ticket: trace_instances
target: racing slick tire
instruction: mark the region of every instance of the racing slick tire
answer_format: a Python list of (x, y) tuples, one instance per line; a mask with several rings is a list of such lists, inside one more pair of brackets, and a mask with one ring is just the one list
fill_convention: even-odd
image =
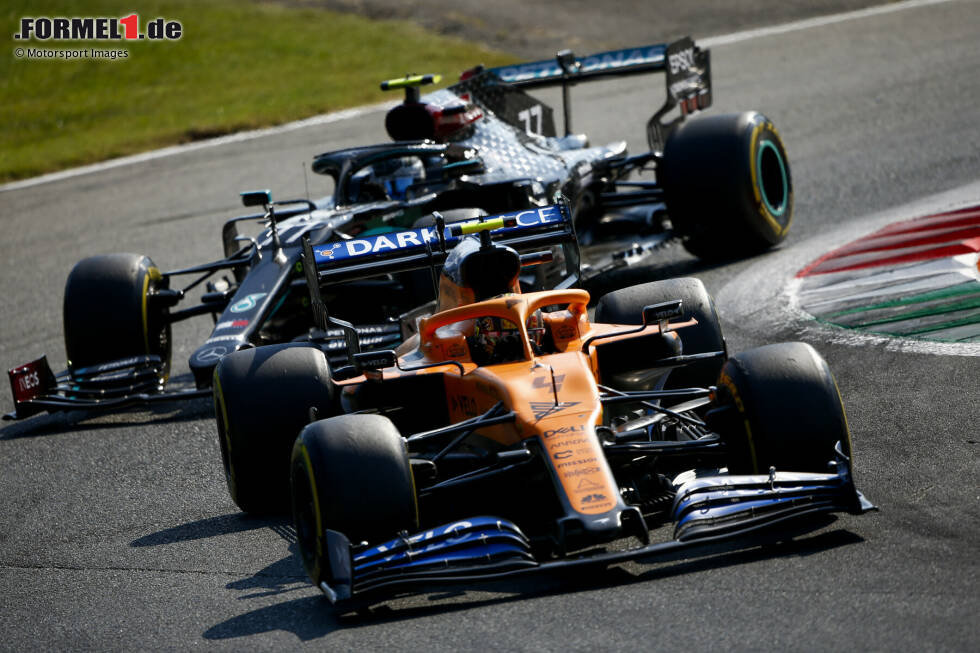
[(851, 439), (844, 409), (836, 382), (826, 362), (813, 347), (806, 343), (791, 342), (767, 345), (734, 355), (725, 363), (719, 379), (717, 403), (723, 410), (709, 412), (709, 423), (724, 439), (728, 453), (730, 472), (736, 474), (763, 474), (773, 467), (779, 471), (828, 473), (828, 464), (836, 459), (835, 447), (839, 441), (844, 455), (851, 457)]
[(697, 257), (708, 260), (721, 260), (754, 255), (781, 242), (787, 234), (792, 220), (793, 190), (787, 154), (778, 132), (769, 119), (757, 112), (704, 117), (683, 122), (672, 131), (665, 144), (663, 162), (658, 170), (668, 212), (674, 230), (683, 237), (684, 247)]
[(405, 441), (390, 419), (379, 415), (353, 414), (334, 417), (308, 424), (296, 439), (292, 452), (291, 475), (293, 515), (301, 559), (310, 577), (316, 585), (329, 577), (325, 529), (343, 533), (351, 543), (375, 542), (392, 537), (404, 530), (417, 530), (419, 520), (414, 482)]
[(320, 349), (299, 343), (288, 343), (241, 350), (223, 357), (215, 368), (213, 393), (219, 443), (226, 480), (231, 497), (242, 510), (251, 514), (286, 514), (289, 510), (289, 474), (291, 450), (298, 433), (311, 421), (312, 409), (321, 417), (334, 413), (333, 389), (328, 361)]
[(146, 355), (158, 355), (162, 362), (160, 376), (163, 381), (168, 375), (172, 348), (170, 323), (165, 306), (156, 305), (149, 299), (157, 288), (166, 288), (167, 282), (149, 257), (135, 254), (111, 254), (85, 258), (74, 266), (66, 282), (63, 306), (63, 318), (66, 350), (69, 371), (112, 361)]
[[(651, 282), (617, 290), (602, 297), (598, 303), (595, 312), (595, 321), (599, 323), (624, 324), (641, 324), (643, 306), (679, 299), (682, 300), (683, 319), (696, 318), (698, 325), (677, 330), (681, 341), (683, 354), (690, 354), (720, 351), (725, 352), (725, 356), (696, 362), (671, 370), (666, 381), (665, 388), (707, 387), (715, 384), (727, 354), (727, 347), (713, 300), (701, 281), (695, 278), (674, 278)], [(629, 350), (621, 350), (621, 354), (625, 359), (629, 354)], [(621, 364), (625, 367), (630, 363), (624, 359)], [(619, 363), (614, 363), (614, 367), (619, 368)]]

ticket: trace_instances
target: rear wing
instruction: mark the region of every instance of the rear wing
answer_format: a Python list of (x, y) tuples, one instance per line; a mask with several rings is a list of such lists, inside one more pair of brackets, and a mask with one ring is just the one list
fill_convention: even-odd
[(646, 46), (601, 52), (578, 59), (568, 50), (560, 51), (555, 58), (509, 66), (504, 66), (487, 69), (503, 81), (522, 88), (537, 88), (561, 84), (567, 78), (574, 81), (586, 81), (604, 77), (659, 72), (665, 70), (667, 44), (657, 44)]
[[(487, 69), (486, 71), (511, 86), (528, 89), (560, 85), (563, 89), (563, 105), (566, 135), (571, 134), (569, 88), (579, 82), (632, 75), (664, 72), (666, 76), (666, 101), (654, 114), (647, 124), (648, 140), (651, 150), (662, 151), (664, 140), (669, 131), (689, 114), (705, 109), (712, 104), (710, 65), (710, 50), (698, 47), (689, 36), (667, 44), (658, 44), (601, 52), (577, 59), (570, 50), (560, 51), (553, 59)], [(668, 123), (663, 123), (663, 116), (678, 106), (682, 115)]]
[[(520, 252), (557, 244), (570, 244), (566, 249), (574, 251), (574, 260), (567, 262), (574, 267), (573, 282), (577, 280), (578, 266), (576, 240), (567, 203), (563, 200), (550, 206), (536, 207), (491, 216), (476, 220), (445, 225), (439, 217), (434, 225), (361, 237), (309, 246), (304, 244), (304, 267), (315, 268), (317, 285), (362, 279), (390, 273), (426, 268), (436, 268), (444, 263), (450, 249), (466, 234), (490, 230), (494, 242), (512, 247)], [(314, 265), (308, 266), (307, 260), (312, 260)]]

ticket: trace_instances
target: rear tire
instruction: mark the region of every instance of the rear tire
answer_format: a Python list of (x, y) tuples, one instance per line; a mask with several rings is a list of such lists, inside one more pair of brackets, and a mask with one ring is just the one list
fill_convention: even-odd
[(729, 455), (729, 472), (737, 474), (765, 473), (773, 466), (779, 471), (828, 473), (828, 464), (836, 459), (835, 446), (839, 440), (846, 456), (851, 457), (851, 439), (844, 409), (835, 380), (823, 358), (808, 343), (793, 342), (768, 345), (743, 352), (731, 357), (724, 365), (719, 381), (717, 402), (724, 410), (709, 413), (709, 423), (724, 439)]
[[(727, 353), (727, 346), (723, 336), (713, 300), (700, 280), (695, 278), (676, 278), (647, 283), (615, 291), (602, 297), (595, 310), (595, 322), (617, 324), (642, 324), (642, 308), (647, 305), (678, 299), (682, 300), (683, 319), (696, 318), (698, 325), (677, 330), (681, 340), (683, 354), (690, 354), (720, 351)], [(667, 388), (706, 387), (715, 384), (725, 356), (699, 361), (671, 371), (666, 383)]]
[(769, 119), (757, 112), (704, 117), (683, 122), (668, 137), (664, 150), (664, 162), (657, 172), (664, 190), (668, 214), (675, 230), (684, 237), (684, 247), (700, 259), (721, 260), (754, 255), (781, 242), (787, 234), (792, 220), (793, 199), (792, 182), (787, 154), (778, 132)]
[(381, 415), (342, 415), (313, 423), (302, 430), (293, 447), (291, 469), (292, 504), (301, 560), (315, 585), (320, 585), (328, 570), (324, 529), (342, 532), (351, 543), (376, 542), (393, 537), (402, 530), (416, 530), (419, 524), (414, 483), (405, 441), (389, 419)]
[(310, 422), (310, 409), (314, 407), (321, 418), (333, 413), (333, 390), (329, 366), (325, 356), (319, 349), (298, 343), (289, 343), (242, 350), (223, 357), (214, 371), (214, 402), (219, 442), (226, 479), (231, 497), (243, 511), (253, 514), (287, 513), (289, 509), (289, 471), (292, 446), (300, 430)]
[(69, 370), (75, 370), (112, 361), (138, 356), (157, 355), (162, 359), (161, 380), (165, 380), (169, 371), (171, 352), (171, 328), (166, 308), (156, 308), (149, 298), (157, 288), (166, 287), (167, 282), (150, 258), (135, 254), (111, 254), (86, 258), (76, 264), (67, 278), (64, 296), (63, 313), (65, 344)]

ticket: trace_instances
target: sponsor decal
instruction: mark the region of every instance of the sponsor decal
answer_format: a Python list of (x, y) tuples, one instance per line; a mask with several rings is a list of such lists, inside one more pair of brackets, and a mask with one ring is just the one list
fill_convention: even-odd
[(50, 372), (45, 373), (47, 366), (46, 358), (42, 358), (21, 366), (8, 372), (13, 392), (15, 402), (29, 401), (42, 394), (44, 383), (42, 376), (49, 378)]
[(319, 256), (327, 258), (333, 260), (335, 250), (341, 246), (341, 243), (337, 242), (339, 243), (334, 243), (316, 251)]
[(535, 420), (539, 420), (548, 415), (559, 412), (571, 407), (577, 406), (580, 402), (561, 402), (557, 404), (553, 402), (529, 402), (529, 405), (534, 415)]
[(453, 395), (450, 399), (452, 410), (470, 416), (477, 416), (479, 413), (476, 401), (471, 397), (463, 395)]
[(555, 466), (558, 468), (566, 468), (581, 465), (595, 463), (597, 462), (597, 458), (593, 457), (588, 458), (559, 463)]
[(566, 448), (588, 443), (588, 438), (584, 437), (578, 437), (576, 438), (566, 439), (553, 442), (551, 445), (554, 448)]
[(227, 335), (225, 336), (213, 336), (208, 339), (204, 342), (209, 343), (223, 341), (238, 341), (242, 339), (242, 335)]
[(229, 350), (223, 346), (212, 346), (200, 350), (196, 355), (196, 359), (202, 362), (216, 361), (226, 354)]
[(563, 459), (570, 458), (573, 454), (572, 450), (566, 450), (562, 451), (554, 452), (553, 457), (558, 460)]
[(581, 501), (583, 503), (593, 503), (597, 501), (607, 501), (608, 499), (604, 494), (598, 493), (593, 493), (595, 494), (590, 494), (582, 498)]
[[(664, 59), (664, 48), (661, 44), (637, 48), (630, 48), (599, 53), (579, 59), (581, 73), (589, 73), (660, 62)], [(555, 77), (560, 77), (563, 73), (556, 60), (551, 59), (519, 65), (490, 69), (499, 77), (505, 81), (512, 82)]]
[[(325, 247), (318, 247), (315, 251), (316, 263), (322, 264), (377, 254), (396, 251), (406, 251), (431, 245), (438, 245), (439, 239), (436, 230), (430, 226), (413, 229), (342, 241)], [(563, 222), (562, 214), (559, 205), (530, 209), (492, 216), (489, 218), (515, 218), (517, 223), (514, 227), (498, 229), (493, 233), (506, 235), (522, 229)], [(459, 239), (452, 235), (447, 227), (444, 233), (446, 244), (452, 244)]]
[(41, 383), (39, 373), (36, 371), (28, 371), (17, 377), (17, 390), (20, 392), (28, 392), (33, 389), (39, 387)]
[(220, 330), (238, 328), (243, 328), (249, 325), (250, 321), (246, 319), (240, 319), (238, 320), (226, 321), (217, 323), (214, 330), (216, 331)]
[[(385, 344), (397, 344), (399, 341), (397, 334), (385, 334), (376, 336), (359, 337), (359, 341), (362, 347), (366, 349)], [(330, 340), (327, 344), (327, 351), (334, 351), (344, 349), (348, 346), (345, 340)]]
[(586, 478), (581, 480), (579, 484), (575, 488), (577, 492), (587, 492), (598, 489), (602, 489), (602, 485), (599, 484), (589, 479)]
[(13, 393), (15, 403), (29, 401), (43, 394), (46, 388), (52, 387), (57, 384), (45, 358), (46, 356), (8, 371), (9, 379)]
[(373, 358), (369, 357), (361, 357), (357, 358), (357, 363), (362, 369), (375, 370), (379, 370), (388, 367), (390, 359), (387, 355), (379, 355)]
[[(585, 425), (579, 425), (577, 426), (570, 426), (557, 428), (544, 431), (543, 436), (546, 439), (550, 438), (556, 435), (583, 432), (587, 429)], [(553, 404), (549, 404), (549, 406), (553, 406)]]
[(257, 301), (266, 296), (268, 294), (263, 292), (264, 293), (253, 293), (238, 301), (230, 307), (230, 311), (234, 313), (239, 313), (251, 311), (255, 308)]
[(568, 478), (591, 475), (599, 472), (600, 468), (597, 466), (588, 467), (570, 470), (566, 470), (563, 475)]
[(668, 61), (670, 69), (672, 75), (676, 75), (680, 72), (689, 70), (693, 68), (695, 64), (694, 57), (694, 47), (689, 47), (676, 52), (673, 52), (668, 55)]

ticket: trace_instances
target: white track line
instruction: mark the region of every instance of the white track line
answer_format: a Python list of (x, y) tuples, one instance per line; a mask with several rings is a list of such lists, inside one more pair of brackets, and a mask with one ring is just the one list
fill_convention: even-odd
[(903, 1), (846, 12), (796, 21), (780, 25), (749, 30), (728, 35), (724, 35), (695, 40), (697, 44), (707, 47), (715, 47), (732, 44), (752, 39), (783, 34), (891, 13), (934, 5), (960, 1), (958, 0), (907, 0)]
[[(78, 176), (197, 150), (289, 132), (311, 126), (327, 124), (357, 117), (392, 106), (393, 102), (359, 107), (309, 118), (273, 127), (241, 132), (203, 141), (178, 145), (118, 158), (94, 164), (72, 168), (23, 180), (0, 185), (0, 192), (22, 189)], [(697, 44), (707, 47), (716, 47), (769, 36), (778, 35), (905, 10), (959, 1), (955, 0), (906, 0), (864, 9), (797, 21), (775, 26), (750, 30), (697, 40)]]

